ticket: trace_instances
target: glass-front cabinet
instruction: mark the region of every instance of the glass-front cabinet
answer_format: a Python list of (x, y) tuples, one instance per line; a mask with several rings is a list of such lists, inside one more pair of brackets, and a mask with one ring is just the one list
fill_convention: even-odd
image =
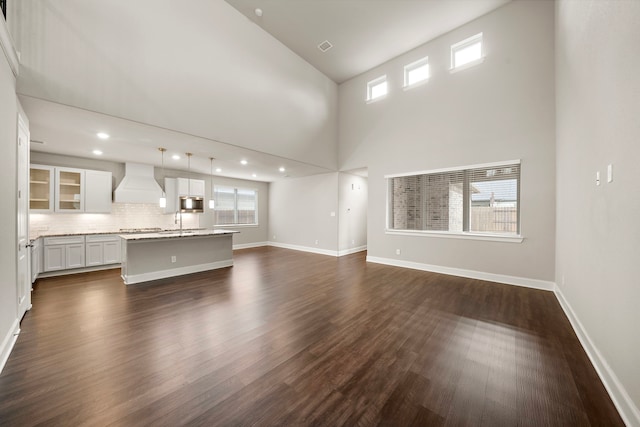
[(56, 182), (55, 191), (56, 199), (55, 211), (60, 212), (70, 211), (84, 212), (84, 183), (85, 177), (84, 170), (80, 169), (66, 168), (55, 168)]
[(36, 165), (31, 165), (30, 169), (29, 194), (29, 207), (31, 211), (51, 212), (54, 208), (54, 168), (50, 166)]

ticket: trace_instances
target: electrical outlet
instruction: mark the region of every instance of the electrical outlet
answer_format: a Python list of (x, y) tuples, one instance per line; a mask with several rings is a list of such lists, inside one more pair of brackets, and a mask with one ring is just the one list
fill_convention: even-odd
[(276, 238), (276, 235), (273, 235), (273, 239), (275, 242)]
[(351, 244), (355, 244), (355, 240), (352, 239)]
[(401, 255), (401, 249), (396, 249), (396, 255)]
[(171, 256), (171, 262), (174, 263), (175, 263), (177, 259), (176, 260), (176, 256)]
[(315, 240), (315, 244), (318, 245), (319, 241), (317, 240)]

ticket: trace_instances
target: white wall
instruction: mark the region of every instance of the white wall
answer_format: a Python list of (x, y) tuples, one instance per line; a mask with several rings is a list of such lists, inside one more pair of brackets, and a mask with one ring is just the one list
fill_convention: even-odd
[[(525, 278), (549, 287), (554, 278), (555, 214), (554, 75), (554, 2), (517, 1), (513, 2), (378, 67), (339, 86), (339, 170), (369, 167), (368, 255), (385, 259)], [(521, 199), (521, 227), (525, 240), (521, 244), (424, 237), (385, 235), (386, 189), (385, 174), (400, 173), (509, 160), (522, 159)], [(486, 60), (480, 65), (452, 74), (448, 72), (450, 45), (483, 31)], [(402, 90), (403, 66), (428, 55), (432, 76), (426, 84), (406, 91)], [(366, 82), (384, 74), (388, 76), (389, 92), (385, 99), (366, 104)], [(401, 249), (402, 256), (395, 255), (395, 249)]]
[[(557, 175), (557, 219), (556, 282), (588, 338), (586, 347), (603, 358), (596, 365), (613, 392), (612, 396), (626, 415), (628, 425), (640, 425), (640, 334), (637, 329), (640, 324), (640, 190), (640, 175), (638, 164), (640, 157), (640, 38), (640, 1), (579, 0), (574, 1), (560, 0), (556, 7)], [(607, 164), (613, 164), (613, 183), (606, 183)], [(596, 170), (601, 172), (601, 186), (595, 186)]]
[[(17, 275), (16, 267), (17, 263), (16, 243), (17, 223), (16, 219), (17, 205), (17, 194), (16, 190), (17, 182), (16, 172), (17, 150), (17, 120), (18, 106), (15, 91), (15, 79), (6, 57), (4, 50), (12, 47), (6, 46), (0, 41), (1, 46), (0, 53), (0, 144), (2, 151), (0, 158), (0, 197), (2, 201), (0, 205), (0, 219), (2, 223), (0, 230), (0, 271), (2, 272), (0, 280), (0, 371), (4, 365), (9, 350), (13, 343), (13, 333), (18, 328), (17, 309), (17, 291), (16, 287)], [(4, 20), (0, 17), (0, 26), (4, 26)]]
[(339, 175), (339, 186), (338, 190), (339, 204), (338, 233), (338, 250), (340, 254), (344, 254), (365, 249), (367, 244), (367, 202), (368, 190), (367, 179), (363, 177), (347, 173), (340, 172)]
[(140, 0), (125, 2), (104, 2), (76, 0), (24, 0), (11, 2), (12, 31), (21, 54), (22, 70), (18, 85), (19, 93), (253, 149), (335, 170), (337, 143), (337, 85), (224, 1), (196, 0), (181, 3)]
[(338, 247), (338, 173), (329, 173), (300, 178), (292, 178), (274, 182), (270, 184), (269, 217), (269, 240), (272, 244), (321, 253), (336, 255)]

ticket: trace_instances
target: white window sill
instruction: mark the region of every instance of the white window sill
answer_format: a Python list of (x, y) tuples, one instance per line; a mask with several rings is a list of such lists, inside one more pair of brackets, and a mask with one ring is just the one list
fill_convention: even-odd
[(481, 58), (475, 60), (465, 64), (459, 66), (455, 68), (450, 69), (449, 72), (452, 74), (462, 71), (475, 66), (484, 62), (485, 58), (483, 55)]
[(417, 236), (443, 238), (458, 239), (474, 240), (491, 241), (511, 243), (521, 243), (524, 239), (524, 237), (520, 235), (503, 235), (483, 233), (455, 232), (421, 231), (423, 230), (391, 230), (387, 229), (385, 233), (391, 235)]
[(220, 225), (214, 225), (214, 228), (255, 228), (259, 227), (259, 224), (224, 224)]

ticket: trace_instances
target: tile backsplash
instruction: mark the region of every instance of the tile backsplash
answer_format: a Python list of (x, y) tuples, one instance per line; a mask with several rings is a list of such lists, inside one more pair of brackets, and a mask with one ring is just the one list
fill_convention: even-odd
[[(179, 228), (179, 223), (175, 224), (173, 214), (165, 214), (164, 209), (155, 204), (145, 204), (113, 203), (111, 214), (71, 213), (31, 213), (29, 217), (30, 231), (30, 237), (35, 238), (39, 236), (80, 233), (116, 232), (121, 229), (142, 228), (155, 228), (170, 229)], [(200, 214), (183, 214), (183, 228), (199, 228)]]

